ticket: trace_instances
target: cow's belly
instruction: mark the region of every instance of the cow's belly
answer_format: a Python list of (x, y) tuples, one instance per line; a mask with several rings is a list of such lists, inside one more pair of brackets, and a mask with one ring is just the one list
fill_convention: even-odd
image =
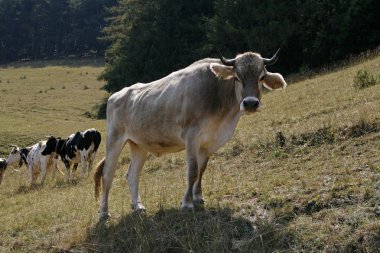
[(73, 154), (75, 155), (71, 157), (67, 155), (66, 154), (65, 159), (72, 163), (80, 163), (81, 161), (81, 154), (79, 150), (78, 150)]
[(73, 155), (71, 156), (67, 155), (66, 154), (65, 159), (72, 163), (79, 163), (83, 160), (80, 158), (84, 157), (86, 162), (87, 161), (90, 159), (90, 154), (93, 153), (94, 147), (94, 146), (92, 143), (89, 148), (89, 149), (78, 150), (76, 145), (74, 148), (75, 148), (75, 151)]
[(186, 148), (182, 145), (172, 145), (168, 146), (164, 143), (160, 143), (160, 142), (158, 143), (153, 143), (150, 145), (146, 145), (142, 144), (138, 146), (140, 146), (147, 151), (158, 156), (162, 155), (163, 154), (180, 152)]
[(179, 138), (171, 137), (157, 138), (146, 136), (136, 136), (131, 137), (130, 140), (148, 152), (149, 152), (158, 156), (168, 153), (173, 153), (181, 151), (185, 149), (185, 145), (182, 140), (177, 139)]
[(81, 162), (81, 160), (79, 152), (73, 157), (71, 159), (70, 157), (66, 155), (65, 159), (72, 163), (77, 163)]

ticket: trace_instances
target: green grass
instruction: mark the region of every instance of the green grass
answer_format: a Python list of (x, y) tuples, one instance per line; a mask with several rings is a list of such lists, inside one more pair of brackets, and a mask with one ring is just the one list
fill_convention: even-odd
[[(145, 166), (140, 185), (141, 197), (148, 210), (142, 217), (132, 213), (127, 183), (123, 176), (129, 163), (129, 149), (125, 149), (120, 159), (110, 196), (111, 221), (106, 224), (97, 224), (97, 202), (95, 202), (91, 177), (80, 179), (77, 171), (77, 178), (70, 184), (65, 183), (60, 173), (53, 181), (50, 173), (44, 186), (29, 187), (25, 166), (20, 174), (7, 169), (0, 187), (0, 252), (7, 252), (158, 252), (380, 252), (380, 91), (377, 85), (358, 90), (353, 87), (353, 79), (358, 70), (365, 69), (377, 77), (380, 73), (380, 56), (364, 62), (290, 85), (286, 90), (266, 93), (263, 98), (264, 105), (259, 113), (241, 119), (232, 140), (213, 156), (205, 173), (203, 186), (206, 203), (205, 210), (182, 214), (179, 209), (186, 182), (184, 152), (157, 157), (150, 156)], [(103, 69), (102, 65), (85, 62), (62, 64), (51, 61), (51, 64), (17, 65), (0, 68), (1, 91), (3, 95), (0, 104), (0, 151), (5, 157), (10, 149), (7, 144), (27, 145), (42, 139), (48, 134), (65, 136), (78, 130), (94, 127), (100, 130), (105, 141), (105, 121), (92, 119), (96, 106), (106, 95), (96, 77)], [(103, 140), (97, 160), (104, 156)]]

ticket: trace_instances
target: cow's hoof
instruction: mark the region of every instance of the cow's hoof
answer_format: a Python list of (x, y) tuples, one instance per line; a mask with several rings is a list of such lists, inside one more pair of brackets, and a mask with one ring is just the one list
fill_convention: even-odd
[(193, 202), (194, 205), (202, 205), (202, 207), (205, 203), (204, 199), (202, 198), (198, 198), (200, 199), (194, 199)]
[(185, 204), (182, 204), (181, 207), (181, 211), (182, 213), (186, 213), (193, 212), (194, 211), (194, 207), (193, 203), (189, 203)]
[(204, 210), (204, 208), (205, 202), (203, 198), (198, 199), (194, 200), (193, 199), (194, 208), (197, 210)]
[(99, 216), (99, 223), (103, 223), (108, 221), (109, 220), (111, 216), (108, 212), (103, 212), (105, 213), (100, 213)]
[(145, 206), (143, 204), (139, 203), (138, 203), (134, 205), (132, 203), (132, 208), (135, 213), (144, 213), (146, 210)]

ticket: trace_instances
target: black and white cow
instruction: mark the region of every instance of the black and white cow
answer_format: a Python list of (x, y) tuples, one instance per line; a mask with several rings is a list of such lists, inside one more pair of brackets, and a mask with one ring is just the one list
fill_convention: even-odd
[(95, 129), (89, 129), (82, 132), (78, 132), (69, 136), (65, 141), (59, 137), (55, 137), (51, 136), (47, 141), (45, 149), (42, 151), (42, 155), (50, 155), (53, 153), (57, 154), (60, 156), (66, 167), (66, 179), (70, 179), (70, 168), (73, 163), (75, 170), (80, 161), (82, 165), (82, 176), (84, 176), (86, 172), (87, 162), (88, 164), (88, 173), (92, 170), (93, 161), (95, 160), (96, 154), (101, 141), (101, 136), (100, 132)]
[(5, 171), (7, 167), (7, 164), (6, 159), (2, 158), (0, 158), (0, 183), (1, 185), (2, 181), (3, 174)]
[(46, 141), (40, 141), (32, 146), (23, 148), (21, 148), (15, 145), (12, 145), (12, 149), (6, 161), (8, 166), (17, 166), (21, 167), (24, 162), (28, 168), (29, 172), (30, 179), (30, 183), (33, 184), (35, 183), (36, 175), (41, 171), (42, 172), (41, 179), (41, 184), (43, 184), (46, 177), (47, 170), (51, 168), (53, 173), (53, 179), (55, 176), (55, 171), (58, 170), (58, 158), (53, 155), (45, 156), (41, 155), (42, 150), (44, 150), (46, 146)]

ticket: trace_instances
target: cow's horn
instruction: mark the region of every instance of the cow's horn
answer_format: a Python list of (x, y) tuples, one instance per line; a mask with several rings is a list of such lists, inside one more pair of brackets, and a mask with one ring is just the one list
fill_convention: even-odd
[(235, 59), (227, 59), (223, 57), (219, 50), (217, 50), (218, 54), (220, 58), (220, 59), (224, 65), (229, 66), (234, 66), (235, 62)]
[(12, 144), (8, 146), (16, 148), (19, 146)]
[(277, 60), (278, 58), (278, 54), (280, 50), (280, 47), (273, 56), (272, 58), (268, 59), (267, 58), (263, 58), (264, 64), (265, 65), (270, 65), (274, 64)]

